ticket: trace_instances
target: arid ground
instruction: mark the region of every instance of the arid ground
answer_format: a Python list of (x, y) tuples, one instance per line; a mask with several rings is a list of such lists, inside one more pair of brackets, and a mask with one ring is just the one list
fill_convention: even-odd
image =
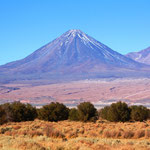
[(115, 123), (107, 122), (99, 120), (95, 123), (88, 123), (76, 122), (66, 121), (54, 122), (50, 122), (35, 120), (35, 121), (16, 123), (8, 123), (0, 126), (0, 149), (3, 150), (62, 150), (150, 150), (150, 121), (143, 122), (127, 123)]
[(41, 85), (39, 84), (35, 85), (28, 83), (30, 84), (9, 84), (1, 85), (0, 88), (0, 101), (1, 103), (10, 102), (15, 100), (16, 101), (26, 102), (37, 105), (38, 106), (46, 104), (55, 101), (63, 102), (65, 104), (69, 106), (74, 106), (84, 101), (89, 101), (93, 103), (96, 107), (100, 107), (113, 102), (117, 100), (121, 100), (126, 102), (130, 104), (134, 104), (133, 103), (145, 105), (149, 107), (150, 91), (150, 79), (149, 79), (143, 78), (145, 79), (127, 79), (121, 80), (123, 79), (109, 80), (85, 80), (73, 82), (64, 83), (50, 84)]

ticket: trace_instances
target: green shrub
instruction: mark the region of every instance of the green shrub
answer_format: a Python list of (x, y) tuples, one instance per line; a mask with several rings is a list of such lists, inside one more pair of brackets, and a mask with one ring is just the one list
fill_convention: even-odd
[(130, 110), (127, 104), (123, 102), (120, 101), (120, 102), (115, 103), (111, 104), (110, 109), (108, 111), (108, 120), (111, 121), (117, 122), (118, 121), (125, 122), (130, 120)]
[(53, 103), (51, 103), (48, 105), (43, 106), (42, 108), (38, 110), (38, 118), (42, 120), (49, 121), (55, 121), (55, 122), (63, 120), (67, 120), (69, 115), (69, 109), (64, 105), (57, 102), (58, 103), (51, 102)]
[(7, 122), (6, 113), (2, 106), (0, 106), (0, 125), (1, 125)]
[(24, 104), (19, 102), (15, 102), (11, 104), (10, 105), (10, 109), (12, 120), (12, 121), (16, 122), (27, 121), (33, 121), (36, 117), (37, 115), (36, 108), (33, 107), (29, 104)]
[(69, 112), (69, 120), (74, 121), (78, 121), (79, 120), (79, 116), (78, 111), (76, 108), (72, 108)]
[(130, 107), (131, 111), (131, 119), (134, 121), (140, 121), (147, 120), (149, 116), (149, 111), (146, 107), (139, 105), (141, 106), (135, 106), (137, 105), (133, 106)]
[(108, 120), (108, 111), (110, 107), (108, 106), (103, 107), (105, 108), (100, 109), (98, 114), (100, 118), (102, 118)]
[(80, 103), (77, 107), (78, 108), (79, 120), (85, 122), (89, 121), (93, 121), (97, 120), (97, 111), (93, 104), (92, 104), (89, 102), (82, 102), (84, 103)]
[(0, 106), (5, 110), (5, 116), (6, 122), (10, 122), (10, 121), (14, 122), (29, 121), (33, 121), (37, 116), (36, 108), (32, 107), (33, 106), (29, 104), (25, 104), (18, 102), (12, 102), (14, 103), (9, 104), (11, 103), (7, 103)]
[(148, 109), (148, 119), (150, 119), (150, 109)]
[(30, 104), (26, 104), (26, 112), (25, 110), (24, 114), (26, 117), (26, 121), (31, 121), (35, 119), (36, 117), (37, 119), (37, 109)]
[(119, 101), (121, 102), (113, 103), (109, 106), (104, 107), (100, 112), (100, 117), (101, 117), (110, 121), (116, 122), (120, 121), (122, 122), (129, 121), (130, 117), (130, 110), (127, 104), (123, 102)]

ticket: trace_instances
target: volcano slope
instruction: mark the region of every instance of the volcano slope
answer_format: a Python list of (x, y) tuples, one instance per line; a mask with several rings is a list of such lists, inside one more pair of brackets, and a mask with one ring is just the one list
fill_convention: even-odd
[(70, 30), (65, 33), (56, 39), (42, 47), (37, 50), (30, 55), (23, 59), (16, 61), (0, 66), (0, 83), (7, 83), (9, 82), (30, 80), (31, 83), (33, 79), (34, 80), (48, 80), (53, 83), (67, 81), (86, 79), (105, 78), (110, 78), (115, 77), (113, 78), (124, 77), (149, 77), (150, 68), (148, 65), (137, 62), (127, 57), (122, 55), (115, 51), (98, 41), (79, 30)]

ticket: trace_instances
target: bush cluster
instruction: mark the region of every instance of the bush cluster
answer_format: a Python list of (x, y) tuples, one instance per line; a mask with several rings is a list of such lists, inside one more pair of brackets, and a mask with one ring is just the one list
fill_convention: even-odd
[(69, 120), (74, 121), (79, 121), (79, 117), (78, 110), (76, 108), (72, 108), (71, 110), (70, 108), (69, 116)]
[(85, 121), (83, 122), (90, 121), (95, 121), (97, 118), (97, 111), (94, 106), (94, 105), (89, 102), (85, 102), (78, 105), (77, 110), (76, 108), (70, 109), (68, 108), (63, 104), (57, 102), (55, 103), (53, 102), (47, 105), (44, 105), (42, 108), (38, 109), (29, 104), (24, 104), (19, 102), (15, 102), (13, 103), (8, 103), (1, 105), (0, 106), (0, 124), (2, 124), (8, 122), (15, 122), (28, 121), (32, 121), (36, 118), (47, 121), (56, 121), (54, 122), (70, 119), (68, 120), (79, 121)]
[(37, 116), (37, 113), (36, 108), (29, 104), (24, 104), (19, 102), (16, 102), (12, 103), (8, 103), (1, 105), (0, 106), (0, 124), (1, 124), (12, 121), (13, 122), (29, 121), (33, 121)]
[(89, 102), (85, 102), (81, 103), (75, 108), (70, 109), (68, 108), (63, 104), (57, 102), (55, 103), (53, 102), (49, 104), (42, 107), (43, 108), (37, 109), (29, 104), (24, 104), (19, 102), (16, 102), (12, 103), (8, 103), (0, 105), (0, 124), (3, 124), (9, 122), (33, 121), (36, 118), (47, 121), (56, 121), (54, 122), (70, 119), (68, 120), (75, 121), (81, 121), (86, 122), (90, 121), (94, 122), (98, 119), (98, 115), (102, 118), (110, 121), (117, 122), (119, 121), (124, 122), (131, 120), (132, 121), (140, 121), (147, 120), (150, 116), (150, 110), (143, 106), (131, 106), (129, 107), (126, 103), (122, 102), (120, 102), (114, 103), (109, 106), (107, 106), (102, 109), (98, 113), (94, 105)]
[(100, 117), (109, 121), (118, 122), (118, 121), (123, 122), (130, 121), (128, 120), (135, 121), (143, 121), (148, 119), (149, 117), (149, 113), (150, 113), (149, 109), (146, 108), (146, 107), (139, 105), (141, 106), (136, 106), (136, 105), (129, 107), (126, 103), (119, 101), (121, 102), (113, 103), (109, 106), (104, 107), (104, 108), (99, 111), (99, 117)]
[(80, 103), (77, 107), (77, 109), (75, 108), (71, 109), (69, 113), (69, 119), (73, 121), (81, 121), (85, 122), (90, 121), (96, 121), (98, 119), (97, 115), (98, 117), (97, 111), (93, 104), (92, 104), (89, 102), (82, 102), (84, 103)]
[(2, 106), (0, 106), (0, 125), (6, 123), (7, 121), (6, 111), (4, 110)]
[(57, 122), (58, 121), (67, 120), (68, 118), (69, 113), (69, 109), (63, 104), (57, 103), (59, 102), (55, 103), (53, 102), (48, 105), (43, 106), (42, 108), (38, 110), (38, 118), (42, 120), (49, 121), (53, 121)]
[(139, 105), (141, 106), (132, 106), (130, 107), (131, 111), (131, 119), (135, 121), (140, 121), (147, 120), (149, 117), (149, 111), (146, 107)]
[(81, 103), (77, 106), (77, 109), (75, 108), (70, 109), (65, 106), (64, 104), (56, 103), (53, 102), (48, 105), (43, 106), (42, 108), (38, 110), (38, 118), (42, 120), (49, 121), (56, 121), (54, 122), (70, 119), (68, 120), (77, 121), (84, 121), (82, 122), (90, 121), (94, 121), (96, 119), (97, 111), (94, 107), (94, 105), (89, 102), (85, 102)]

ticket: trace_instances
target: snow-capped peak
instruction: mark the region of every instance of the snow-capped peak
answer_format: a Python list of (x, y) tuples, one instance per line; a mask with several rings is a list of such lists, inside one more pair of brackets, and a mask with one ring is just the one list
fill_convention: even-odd
[(84, 33), (80, 30), (78, 29), (72, 29), (67, 32), (65, 34), (66, 38), (68, 35), (68, 37), (71, 36), (75, 37), (77, 35), (82, 34)]
[(68, 31), (71, 33), (84, 33), (79, 29), (72, 29)]
[(94, 46), (98, 48), (101, 48), (106, 46), (101, 43), (97, 41), (80, 30), (78, 29), (72, 29), (68, 31), (64, 34), (64, 37), (67, 37), (69, 40), (69, 38), (73, 38), (77, 36), (79, 37), (77, 38), (80, 38), (83, 43), (89, 47), (93, 49), (94, 49), (93, 45)]

